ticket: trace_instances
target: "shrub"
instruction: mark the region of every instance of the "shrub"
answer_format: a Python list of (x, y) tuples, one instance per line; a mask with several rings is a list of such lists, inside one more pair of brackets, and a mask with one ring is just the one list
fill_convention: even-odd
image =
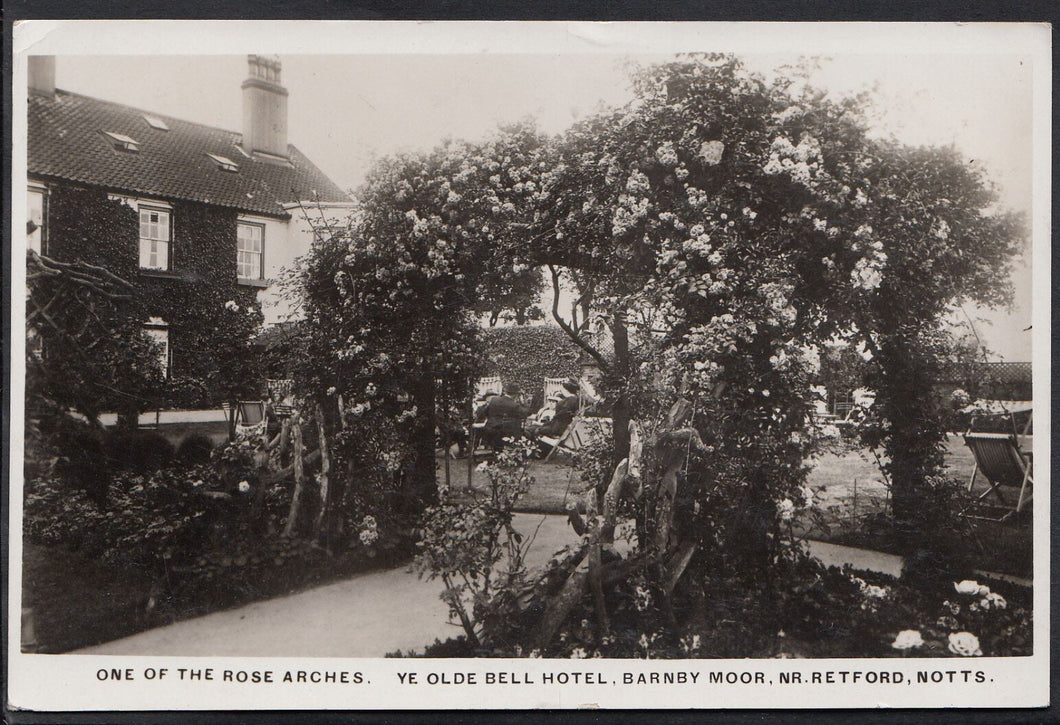
[(128, 470), (143, 473), (150, 473), (161, 470), (170, 464), (174, 456), (174, 446), (158, 433), (147, 431), (136, 431), (114, 430), (107, 435), (105, 446), (106, 454), (114, 466)]
[(106, 499), (110, 470), (104, 451), (101, 435), (87, 426), (72, 423), (62, 427), (54, 438), (54, 445), (59, 455), (56, 461), (55, 473), (68, 485), (85, 492), (89, 499), (98, 505), (102, 505)]
[(446, 586), (441, 598), (448, 604), (451, 617), (460, 622), (469, 647), (496, 646), (495, 637), (508, 626), (517, 606), (516, 600), (525, 576), (523, 557), (530, 544), (512, 526), (514, 504), (533, 481), (526, 471), (533, 445), (524, 441), (505, 449), (494, 462), (481, 464), (489, 482), (487, 490), (474, 492), (470, 500), (456, 502), (446, 501), (427, 510), (416, 563), (421, 575), (429, 579), (440, 578)]
[(212, 441), (206, 435), (194, 433), (189, 435), (182, 440), (176, 451), (175, 459), (178, 464), (185, 467), (209, 464), (214, 447)]

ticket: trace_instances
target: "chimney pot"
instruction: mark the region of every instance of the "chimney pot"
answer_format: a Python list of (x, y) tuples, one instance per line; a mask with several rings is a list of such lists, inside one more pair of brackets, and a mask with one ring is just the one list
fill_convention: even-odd
[(248, 58), (248, 78), (242, 83), (243, 99), (243, 147), (248, 153), (259, 152), (284, 158), (288, 157), (287, 138), (287, 103), (288, 91), (281, 85), (281, 65), (278, 58), (251, 54)]
[(28, 86), (30, 93), (52, 97), (55, 93), (55, 56), (28, 56)]

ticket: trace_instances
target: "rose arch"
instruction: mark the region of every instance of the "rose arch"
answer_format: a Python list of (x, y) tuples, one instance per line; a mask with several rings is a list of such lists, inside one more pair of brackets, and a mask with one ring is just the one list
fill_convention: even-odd
[[(325, 511), (354, 507), (410, 527), (439, 500), (434, 443), (438, 420), (466, 401), (481, 360), (481, 318), (504, 309), (523, 316), (543, 291), (552, 290), (551, 316), (602, 370), (601, 391), (612, 414), (614, 435), (606, 466), (570, 519), (583, 542), (565, 561), (561, 581), (526, 583), (531, 600), (543, 591), (528, 623), (529, 639), (544, 649), (573, 610), (588, 597), (602, 630), (608, 627), (604, 587), (623, 580), (657, 601), (671, 631), (703, 609), (710, 582), (734, 577), (766, 592), (802, 559), (792, 543), (791, 519), (814, 496), (806, 487), (806, 464), (818, 450), (811, 381), (822, 345), (844, 342), (864, 350), (877, 399), (863, 428), (864, 442), (882, 449), (896, 517), (909, 531), (908, 548), (925, 547), (923, 497), (941, 471), (942, 413), (930, 394), (932, 380), (953, 346), (943, 322), (951, 305), (964, 299), (992, 305), (1006, 300), (1009, 264), (1023, 241), (1019, 218), (992, 210), (995, 196), (987, 180), (952, 149), (912, 148), (871, 136), (859, 98), (830, 99), (791, 74), (767, 82), (729, 56), (701, 56), (647, 68), (633, 74), (634, 99), (624, 107), (599, 112), (552, 139), (521, 123), (481, 143), (451, 142), (430, 153), (384, 158), (366, 181), (357, 219), (314, 245), (298, 281), (305, 317), (297, 383), (318, 411), (336, 485), (328, 489)], [(615, 526), (626, 519), (636, 522), (633, 553), (615, 553)], [(600, 349), (589, 330), (605, 326), (614, 349)]]

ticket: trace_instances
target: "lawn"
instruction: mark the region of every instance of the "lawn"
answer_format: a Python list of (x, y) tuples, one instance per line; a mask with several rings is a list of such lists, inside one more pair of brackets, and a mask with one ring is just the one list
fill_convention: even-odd
[[(803, 524), (809, 538), (893, 552), (893, 544), (884, 533), (876, 534), (867, 524), (876, 515), (887, 511), (889, 504), (888, 490), (876, 459), (867, 451), (849, 451), (841, 453), (826, 453), (817, 460), (809, 476), (809, 483), (816, 493), (816, 504), (824, 526)], [(968, 545), (975, 548), (982, 569), (1030, 578), (1033, 570), (1030, 517), (1002, 524), (968, 520)], [(522, 512), (563, 514), (566, 503), (579, 497), (585, 486), (573, 469), (569, 458), (559, 456), (549, 462), (533, 461), (529, 469), (534, 481), (516, 506)], [(948, 473), (963, 483), (970, 479), (974, 464), (972, 455), (959, 436), (951, 435), (947, 438), (945, 458)], [(458, 493), (469, 485), (466, 459), (450, 462), (450, 482), (453, 491)], [(478, 490), (486, 485), (485, 474), (473, 469), (471, 485)], [(980, 477), (976, 484), (976, 495), (986, 489), (984, 480)], [(444, 477), (442, 462), (439, 458), (439, 481)]]

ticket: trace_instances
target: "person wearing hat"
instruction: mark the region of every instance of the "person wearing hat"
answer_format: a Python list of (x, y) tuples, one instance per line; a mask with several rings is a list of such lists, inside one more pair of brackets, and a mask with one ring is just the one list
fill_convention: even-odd
[(507, 437), (517, 438), (522, 436), (522, 422), (530, 413), (530, 409), (516, 400), (520, 393), (520, 388), (514, 383), (504, 384), (503, 394), (490, 396), (485, 403), (476, 410), (476, 421), (486, 423), (480, 433), (482, 441), (496, 452), (503, 448), (503, 439)]
[(540, 436), (557, 437), (563, 434), (573, 420), (579, 409), (579, 384), (572, 380), (567, 380), (562, 384), (564, 391), (563, 398), (556, 403), (555, 412), (551, 420), (541, 425), (528, 428), (528, 434), (535, 439)]

